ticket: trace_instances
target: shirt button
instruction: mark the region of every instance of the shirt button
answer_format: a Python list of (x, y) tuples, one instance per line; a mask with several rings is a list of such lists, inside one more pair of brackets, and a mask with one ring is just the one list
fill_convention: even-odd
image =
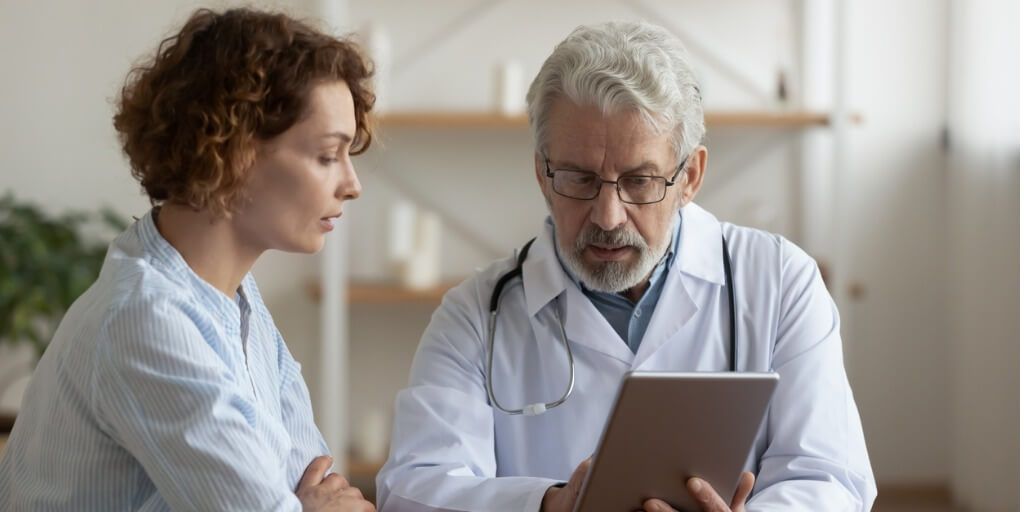
[(637, 308), (635, 311), (633, 316), (636, 318), (640, 318), (640, 317), (642, 313), (642, 308)]

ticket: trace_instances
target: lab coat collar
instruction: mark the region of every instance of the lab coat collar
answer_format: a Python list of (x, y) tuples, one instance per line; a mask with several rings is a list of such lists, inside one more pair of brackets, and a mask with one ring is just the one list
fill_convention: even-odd
[(526, 299), (527, 311), (530, 316), (535, 316), (538, 311), (572, 285), (570, 278), (561, 267), (554, 246), (554, 233), (552, 224), (545, 219), (541, 233), (532, 245), (528, 256), (523, 265), (523, 272), (522, 276)]
[(678, 214), (682, 216), (679, 253), (675, 257), (675, 265), (679, 272), (719, 285), (725, 285), (725, 277), (722, 250), (722, 224), (718, 219), (695, 203), (691, 202), (679, 210)]

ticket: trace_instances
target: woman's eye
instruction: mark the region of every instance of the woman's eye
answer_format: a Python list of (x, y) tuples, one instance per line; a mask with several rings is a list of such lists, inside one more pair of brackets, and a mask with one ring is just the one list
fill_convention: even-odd
[(320, 157), (320, 163), (324, 165), (329, 165), (338, 162), (338, 158), (334, 157)]

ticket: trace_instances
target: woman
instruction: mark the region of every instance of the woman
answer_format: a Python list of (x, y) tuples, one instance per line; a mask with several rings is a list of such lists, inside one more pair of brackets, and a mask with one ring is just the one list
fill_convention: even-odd
[(112, 243), (98, 281), (70, 308), (35, 373), (0, 466), (0, 510), (373, 510), (372, 506), (340, 476), (331, 472), (327, 446), (313, 421), (310, 399), (299, 368), (274, 325), (249, 271), (265, 250), (316, 253), (342, 213), (343, 201), (358, 198), (361, 189), (349, 156), (366, 151), (372, 139), (367, 117), (375, 99), (369, 88), (370, 67), (352, 42), (333, 38), (284, 15), (241, 9), (218, 13), (199, 9), (177, 34), (163, 41), (151, 61), (133, 70), (120, 94), (114, 124), (131, 168), (155, 207)]

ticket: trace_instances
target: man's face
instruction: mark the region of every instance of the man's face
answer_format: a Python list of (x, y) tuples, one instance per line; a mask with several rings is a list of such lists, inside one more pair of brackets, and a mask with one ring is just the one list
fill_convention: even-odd
[(614, 185), (605, 184), (595, 199), (585, 200), (569, 198), (555, 192), (552, 179), (546, 176), (546, 168), (594, 172), (601, 180), (613, 181), (625, 176), (660, 176), (670, 180), (679, 167), (670, 132), (658, 133), (635, 111), (626, 110), (605, 116), (594, 106), (578, 106), (563, 97), (553, 101), (548, 118), (546, 155), (536, 155), (536, 177), (550, 209), (556, 229), (559, 254), (588, 288), (611, 293), (623, 291), (646, 282), (651, 272), (665, 252), (670, 241), (675, 212), (692, 199), (700, 187), (707, 155), (705, 147), (699, 147), (691, 153), (683, 172), (679, 172), (674, 185), (667, 187), (664, 200), (650, 204), (629, 204), (620, 200)]

